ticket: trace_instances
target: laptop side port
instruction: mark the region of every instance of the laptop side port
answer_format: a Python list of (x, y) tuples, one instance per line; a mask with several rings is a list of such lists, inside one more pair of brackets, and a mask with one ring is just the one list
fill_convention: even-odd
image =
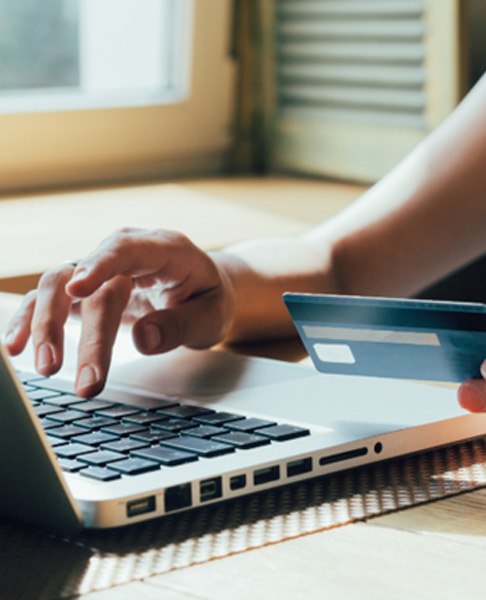
[(239, 474), (241, 475), (236, 475), (231, 477), (230, 480), (230, 489), (234, 491), (235, 490), (241, 489), (245, 487), (246, 485), (246, 475), (244, 474)]
[(319, 460), (319, 465), (323, 466), (329, 464), (339, 462), (366, 455), (368, 453), (368, 449), (366, 447), (362, 447), (356, 449), (322, 457)]
[(127, 502), (126, 509), (127, 517), (132, 517), (155, 511), (156, 505), (156, 500), (154, 495), (142, 498), (141, 498)]
[(188, 483), (168, 488), (165, 491), (165, 512), (169, 512), (190, 507), (192, 504), (191, 484)]
[(205, 480), (200, 482), (200, 501), (205, 502), (219, 498), (222, 496), (222, 481), (221, 477), (217, 477), (211, 479)]
[(280, 477), (280, 469), (278, 465), (273, 466), (264, 468), (254, 471), (253, 475), (254, 485), (260, 485), (274, 481), (278, 480)]
[(312, 457), (307, 457), (307, 458), (295, 460), (287, 463), (287, 477), (292, 477), (304, 474), (312, 471)]

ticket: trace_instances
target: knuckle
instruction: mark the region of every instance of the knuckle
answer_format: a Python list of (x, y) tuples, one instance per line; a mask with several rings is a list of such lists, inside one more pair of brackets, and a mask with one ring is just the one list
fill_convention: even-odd
[(133, 229), (129, 227), (122, 227), (112, 232), (106, 239), (103, 245), (108, 248), (115, 252), (121, 247), (126, 245), (132, 237), (133, 233)]
[(44, 289), (50, 289), (56, 287), (61, 284), (63, 284), (66, 279), (66, 265), (60, 265), (49, 270), (42, 274), (40, 278), (38, 287)]
[(124, 226), (117, 229), (112, 233), (112, 237), (116, 240), (125, 239), (132, 236), (135, 231), (136, 230), (132, 227), (128, 226)]
[(33, 335), (37, 340), (42, 339), (52, 339), (57, 338), (58, 333), (59, 329), (58, 325), (54, 318), (47, 316), (42, 316), (36, 318), (33, 325)]
[(161, 229), (154, 230), (154, 234), (157, 239), (165, 244), (176, 247), (184, 247), (190, 244), (189, 238), (184, 234), (180, 232), (176, 231)]
[(100, 361), (106, 360), (112, 350), (107, 346), (106, 341), (101, 334), (97, 335), (95, 334), (84, 340), (81, 346), (80, 359), (82, 361), (83, 356), (88, 356), (92, 358), (94, 357), (96, 361)]
[(119, 298), (119, 294), (118, 289), (115, 289), (115, 286), (106, 283), (101, 286), (96, 295), (98, 300), (102, 302), (107, 311), (111, 310), (114, 306), (118, 304)]
[(184, 318), (182, 318), (180, 314), (175, 314), (172, 320), (172, 334), (173, 342), (179, 344), (183, 344), (186, 339), (187, 325)]
[(23, 308), (26, 309), (30, 307), (36, 302), (37, 296), (37, 290), (33, 289), (31, 290), (30, 290), (25, 294), (23, 304)]

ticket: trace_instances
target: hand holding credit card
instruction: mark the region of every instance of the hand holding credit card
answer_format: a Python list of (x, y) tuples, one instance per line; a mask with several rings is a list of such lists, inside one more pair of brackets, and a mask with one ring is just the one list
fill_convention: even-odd
[(368, 297), (286, 293), (284, 300), (316, 369), (324, 373), (436, 381), (460, 383), (468, 379), (481, 377), (480, 365), (486, 358), (486, 304)]

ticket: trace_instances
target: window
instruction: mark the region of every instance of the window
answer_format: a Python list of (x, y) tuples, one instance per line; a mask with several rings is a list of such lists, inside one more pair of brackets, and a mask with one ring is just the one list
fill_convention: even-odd
[(71, 0), (45, 0), (41, 5), (34, 0), (19, 0), (15, 3), (0, 0), (0, 55), (3, 59), (0, 74), (0, 111), (7, 112), (111, 106), (159, 104), (180, 100), (187, 91), (185, 86), (190, 67), (188, 57), (192, 39), (184, 30), (190, 22), (186, 3), (173, 0), (145, 0), (141, 3), (133, 0), (84, 0), (78, 3)]
[(162, 176), (195, 172), (219, 172), (230, 143), (233, 72), (229, 41), (231, 0), (44, 0), (41, 4), (36, 0), (0, 1), (0, 190)]
[(464, 36), (462, 31), (463, 3), (459, 0), (303, 0), (278, 0), (275, 25), (276, 49), (276, 76), (275, 93), (277, 106), (272, 144), (274, 166), (284, 169), (360, 181), (374, 181), (385, 174), (435, 127), (454, 108), (463, 91)]

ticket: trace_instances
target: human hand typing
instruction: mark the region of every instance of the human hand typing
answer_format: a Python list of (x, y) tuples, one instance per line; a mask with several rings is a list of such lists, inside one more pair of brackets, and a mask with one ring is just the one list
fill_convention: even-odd
[(117, 332), (122, 322), (131, 323), (135, 346), (144, 354), (157, 354), (181, 346), (196, 348), (207, 348), (220, 341), (231, 324), (234, 310), (233, 293), (228, 277), (209, 256), (181, 234), (163, 230), (147, 230), (127, 228), (114, 233), (107, 238), (92, 252), (76, 264), (64, 264), (47, 271), (41, 278), (37, 289), (29, 292), (20, 308), (9, 324), (5, 338), (6, 349), (13, 355), (21, 354), (31, 336), (33, 342), (36, 368), (42, 375), (52, 375), (62, 367), (64, 326), (70, 312), (79, 313), (82, 321), (81, 337), (79, 346), (76, 391), (80, 396), (91, 396), (100, 392), (105, 384)]

